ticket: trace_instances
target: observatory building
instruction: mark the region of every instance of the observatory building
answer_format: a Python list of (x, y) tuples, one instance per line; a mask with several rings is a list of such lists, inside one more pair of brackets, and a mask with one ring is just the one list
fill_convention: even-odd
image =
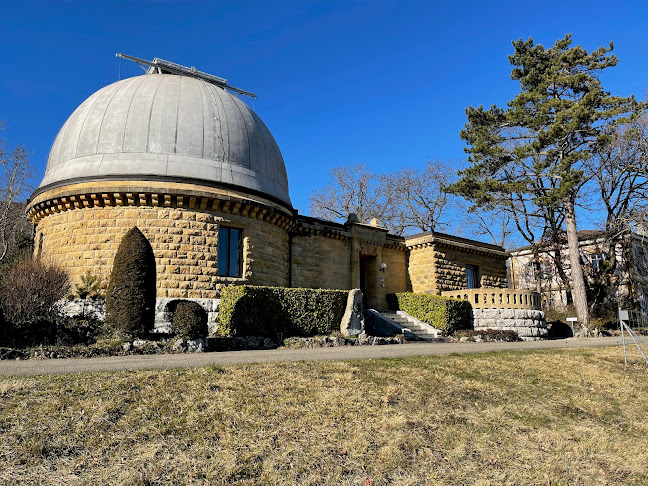
[(158, 311), (175, 299), (197, 300), (209, 311), (214, 311), (222, 286), (241, 284), (340, 289), (362, 288), (368, 306), (385, 308), (385, 294), (409, 290), (434, 293), (477, 286), (506, 287), (505, 251), (501, 247), (438, 233), (429, 233), (405, 237), (393, 235), (376, 224), (366, 224), (351, 216), (345, 225), (299, 215), (292, 207), (286, 170), (280, 149), (268, 127), (236, 94), (250, 94), (227, 85), (226, 80), (161, 60), (140, 61), (150, 67), (146, 74), (113, 83), (94, 93), (76, 109), (61, 128), (51, 148), (43, 181), (30, 199), (27, 213), (35, 225), (35, 253), (55, 260), (69, 271), (74, 282), (87, 272), (108, 279), (121, 237), (136, 225), (148, 239), (156, 257)]

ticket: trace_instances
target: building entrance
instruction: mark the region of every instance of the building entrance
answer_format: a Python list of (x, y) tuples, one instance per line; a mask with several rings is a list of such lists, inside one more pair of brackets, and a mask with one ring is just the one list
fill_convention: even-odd
[(367, 308), (368, 302), (372, 302), (372, 274), (375, 273), (375, 265), (376, 257), (372, 256), (360, 256), (360, 286), (363, 296), (363, 306)]

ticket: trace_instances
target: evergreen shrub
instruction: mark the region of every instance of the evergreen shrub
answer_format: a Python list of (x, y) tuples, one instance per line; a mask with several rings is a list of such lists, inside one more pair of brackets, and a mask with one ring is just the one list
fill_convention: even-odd
[(443, 334), (448, 335), (459, 329), (470, 329), (471, 305), (468, 301), (430, 294), (420, 294), (409, 292), (404, 293), (388, 294), (387, 301), (390, 309), (403, 311), (423, 322), (427, 323), (443, 332)]
[(177, 302), (173, 314), (172, 321), (176, 334), (180, 337), (187, 339), (195, 339), (208, 337), (208, 317), (206, 312), (201, 305), (192, 301), (181, 300)]
[(152, 330), (154, 323), (156, 292), (156, 263), (152, 247), (146, 238), (137, 227), (133, 227), (123, 238), (116, 253), (106, 295), (106, 325), (110, 328), (121, 332), (130, 337), (145, 337)]
[(341, 320), (345, 310), (349, 291), (334, 290), (249, 286), (225, 287), (221, 292), (221, 300), (219, 308), (219, 334), (226, 336), (232, 335), (247, 336), (262, 336), (280, 339), (287, 337), (304, 337), (322, 334), (328, 334), (339, 330)]

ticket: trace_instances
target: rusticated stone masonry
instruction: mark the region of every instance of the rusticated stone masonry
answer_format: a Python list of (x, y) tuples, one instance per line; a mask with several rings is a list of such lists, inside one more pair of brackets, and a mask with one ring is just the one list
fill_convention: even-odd
[(438, 293), (448, 290), (467, 289), (466, 267), (471, 265), (477, 268), (481, 287), (488, 288), (506, 287), (507, 283), (506, 265), (507, 253), (502, 249), (497, 247), (459, 238), (455, 239), (451, 238), (446, 235), (429, 234), (405, 239), (410, 252), (409, 259), (409, 273), (412, 291)]
[[(114, 257), (122, 237), (132, 226), (137, 226), (151, 243), (156, 258), (158, 298), (216, 298), (221, 286), (242, 283), (284, 286), (288, 284), (288, 238), (285, 230), (269, 222), (233, 214), (177, 208), (136, 207), (83, 207), (51, 214), (38, 223), (36, 237), (36, 252), (59, 263), (69, 271), (74, 282), (88, 271), (107, 281)], [(218, 228), (220, 224), (243, 229), (243, 278), (217, 276)]]

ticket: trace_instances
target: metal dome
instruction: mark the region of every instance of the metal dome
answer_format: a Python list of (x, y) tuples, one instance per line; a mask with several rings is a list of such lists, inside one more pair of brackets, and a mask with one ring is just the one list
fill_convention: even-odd
[(173, 74), (146, 74), (114, 83), (96, 92), (80, 105), (68, 119), (58, 134), (51, 149), (44, 178), (37, 192), (78, 182), (110, 180), (161, 180), (193, 182), (218, 187), (232, 187), (262, 194), (291, 206), (285, 165), (276, 141), (266, 126), (251, 108), (224, 89), (200, 79)]

